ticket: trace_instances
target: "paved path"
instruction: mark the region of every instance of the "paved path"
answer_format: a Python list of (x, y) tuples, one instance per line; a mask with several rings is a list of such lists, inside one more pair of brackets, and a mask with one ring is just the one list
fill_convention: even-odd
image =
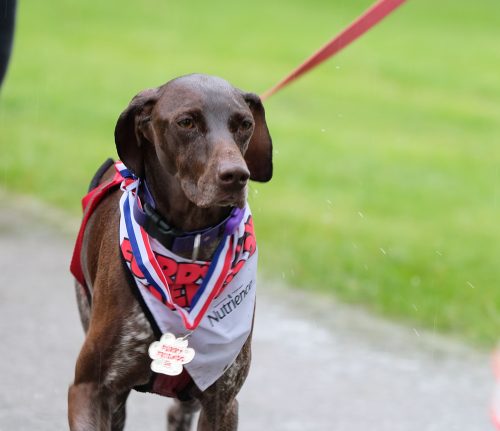
[[(355, 308), (343, 306), (323, 298), (310, 299), (298, 292), (260, 282), (254, 345), (254, 358), (250, 376), (240, 395), (240, 429), (244, 431), (262, 430), (293, 431), (453, 431), (492, 431), (488, 415), (488, 400), (492, 389), (488, 356), (430, 333), (387, 323)], [(64, 234), (42, 218), (36, 205), (17, 204), (0, 210), (0, 431), (50, 431), (66, 429), (66, 390), (72, 378), (74, 362), (83, 339), (73, 295), (72, 281), (67, 269), (72, 247), (72, 239)], [(156, 396), (133, 393), (129, 400), (127, 430), (153, 431), (164, 430), (165, 408), (170, 401)], [(48, 218), (53, 221), (58, 218), (56, 212)]]

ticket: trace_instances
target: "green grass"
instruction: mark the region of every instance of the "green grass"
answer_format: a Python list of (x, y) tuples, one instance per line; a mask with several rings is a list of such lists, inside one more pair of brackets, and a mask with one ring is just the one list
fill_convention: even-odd
[[(500, 2), (491, 0), (472, 3), (465, 0), (411, 1), (351, 47), (266, 103), (268, 120), (275, 144), (275, 177), (269, 185), (252, 185), (251, 204), (256, 217), (262, 266), (268, 276), (283, 277), (292, 286), (334, 294), (345, 301), (358, 303), (390, 317), (454, 334), (478, 345), (491, 345), (498, 339), (500, 322), (500, 228), (499, 185), (500, 175), (500, 54)], [(194, 0), (188, 3), (147, 0), (140, 2), (82, 2), (55, 0), (49, 3), (29, 2), (21, 3), (13, 60), (0, 100), (0, 184), (13, 191), (34, 194), (77, 215), (80, 199), (93, 172), (105, 157), (114, 154), (113, 131), (116, 118), (134, 94), (146, 87), (158, 85), (175, 76), (196, 71), (223, 76), (244, 90), (263, 92), (364, 10), (371, 1), (254, 1), (245, 5), (234, 2)]]

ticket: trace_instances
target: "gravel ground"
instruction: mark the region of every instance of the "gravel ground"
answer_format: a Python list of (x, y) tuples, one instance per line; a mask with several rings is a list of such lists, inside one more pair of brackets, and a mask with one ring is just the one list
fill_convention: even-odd
[[(493, 383), (489, 356), (441, 336), (417, 329), (397, 325), (372, 316), (359, 309), (262, 281), (258, 288), (258, 301), (252, 370), (240, 396), (240, 430), (383, 431), (484, 431), (493, 429), (489, 419), (488, 405)], [(71, 383), (74, 363), (84, 336), (79, 324), (71, 278), (68, 269), (75, 229), (75, 222), (64, 219), (60, 213), (28, 200), (9, 199), (3, 191), (0, 195), (0, 337), (0, 431), (34, 430), (50, 431), (67, 429), (66, 410), (67, 387)], [(165, 409), (170, 401), (157, 396), (134, 393), (129, 397), (127, 430), (165, 430)]]

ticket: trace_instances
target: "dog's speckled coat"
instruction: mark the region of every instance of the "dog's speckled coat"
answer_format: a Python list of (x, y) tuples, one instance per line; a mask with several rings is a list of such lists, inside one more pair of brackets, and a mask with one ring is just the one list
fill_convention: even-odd
[[(216, 224), (227, 216), (232, 206), (244, 207), (246, 200), (248, 179), (264, 182), (272, 177), (272, 145), (262, 104), (258, 96), (238, 90), (222, 79), (203, 75), (190, 75), (173, 80), (158, 88), (144, 91), (134, 98), (118, 120), (115, 135), (118, 154), (127, 167), (146, 180), (160, 212), (170, 224), (184, 231), (199, 230)], [(77, 361), (74, 382), (68, 391), (70, 430), (123, 430), (125, 418), (125, 403), (131, 388), (148, 383), (151, 374), (147, 349), (155, 337), (127, 282), (118, 247), (119, 199), (121, 191), (114, 191), (99, 205), (90, 219), (84, 236), (81, 261), (87, 285), (92, 289), (92, 308), (87, 305), (81, 286), (77, 285), (77, 296), (86, 338)], [(175, 403), (168, 413), (168, 430), (188, 430), (195, 410), (201, 408), (198, 430), (224, 431), (237, 429), (238, 407), (236, 397), (247, 376), (250, 364), (250, 336), (233, 364), (220, 379), (203, 392), (192, 386), (189, 394), (194, 400)], [(199, 259), (208, 259), (216, 244), (203, 249)], [(102, 181), (109, 179), (112, 172), (108, 170)]]

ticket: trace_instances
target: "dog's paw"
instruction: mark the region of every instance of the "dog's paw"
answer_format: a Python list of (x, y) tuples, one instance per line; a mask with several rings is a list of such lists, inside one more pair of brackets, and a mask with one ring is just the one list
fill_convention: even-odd
[(194, 357), (195, 353), (194, 349), (188, 347), (188, 340), (181, 338), (176, 338), (172, 333), (164, 333), (159, 341), (153, 342), (148, 349), (148, 353), (151, 359), (152, 359), (151, 368), (153, 372), (174, 376), (179, 375), (182, 371), (184, 364), (191, 362)]

